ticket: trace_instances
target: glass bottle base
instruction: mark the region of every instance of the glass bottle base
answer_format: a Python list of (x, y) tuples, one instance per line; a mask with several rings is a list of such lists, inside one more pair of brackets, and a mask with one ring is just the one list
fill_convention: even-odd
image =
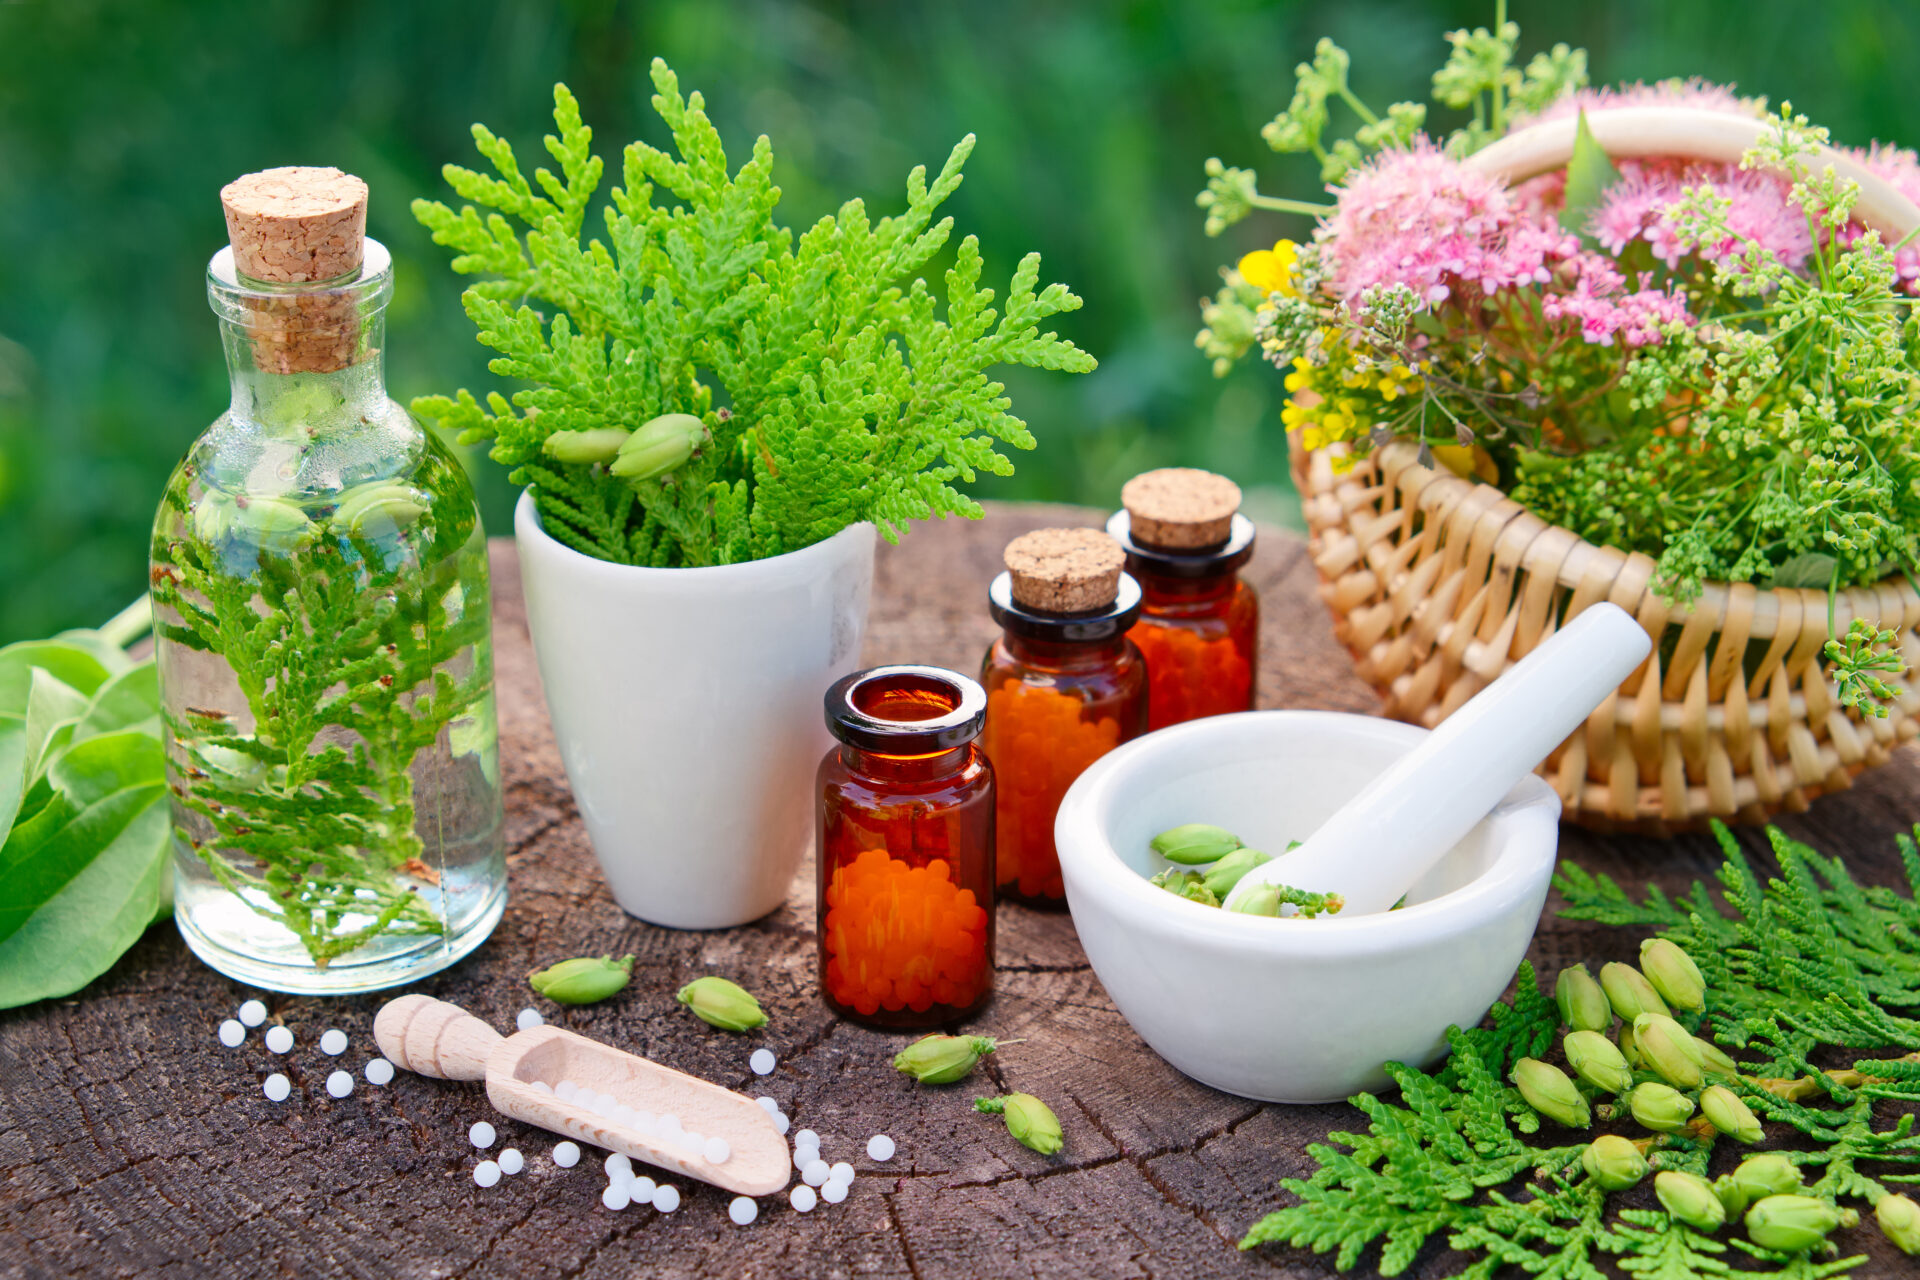
[[(196, 912), (176, 911), (175, 921), (184, 941), (197, 957), (219, 973), (250, 986), (283, 993), (313, 995), (352, 995), (400, 986), (449, 967), (472, 952), (488, 938), (504, 913), (508, 889), (503, 878), (490, 901), (451, 937), (432, 935), (402, 939), (383, 939), (337, 959), (321, 969), (303, 954), (283, 960), (240, 952), (222, 945), (193, 922)], [(250, 909), (231, 895), (225, 895), (233, 910), (250, 913)]]
[(838, 1017), (861, 1025), (884, 1030), (934, 1030), (955, 1024), (980, 1014), (992, 1001), (992, 993), (990, 989), (964, 1008), (949, 1004), (933, 1004), (926, 1009), (917, 1011), (909, 1007), (890, 1009), (882, 1007), (870, 1014), (844, 1004), (823, 991), (820, 997), (828, 1009)]

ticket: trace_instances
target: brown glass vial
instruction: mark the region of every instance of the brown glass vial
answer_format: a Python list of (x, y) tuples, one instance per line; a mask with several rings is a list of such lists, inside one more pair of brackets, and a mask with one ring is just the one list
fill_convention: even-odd
[(839, 743), (822, 760), (817, 777), (819, 982), (824, 1001), (836, 1014), (884, 1028), (923, 1028), (947, 1024), (978, 1010), (992, 994), (994, 940), (994, 774), (976, 740), (985, 718), (986, 698), (981, 686), (964, 676), (931, 666), (895, 665), (860, 671), (837, 681), (825, 696), (826, 722)]
[(1126, 556), (1115, 540), (1096, 530), (1042, 530), (1015, 540), (1006, 551), (1007, 568), (989, 586), (989, 611), (1004, 633), (987, 650), (980, 679), (987, 693), (986, 725), (981, 740), (996, 775), (996, 886), (998, 895), (1038, 907), (1062, 907), (1065, 893), (1054, 840), (1054, 819), (1068, 787), (1095, 760), (1147, 730), (1146, 662), (1127, 634), (1140, 614), (1141, 588), (1121, 567)]
[(1204, 471), (1179, 468), (1143, 473), (1123, 488), (1123, 508), (1108, 521), (1107, 532), (1127, 551), (1127, 570), (1138, 580), (1143, 594), (1141, 617), (1129, 634), (1145, 657), (1149, 676), (1148, 721), (1150, 731), (1208, 716), (1253, 709), (1256, 695), (1259, 615), (1258, 595), (1238, 575), (1253, 553), (1254, 523), (1239, 512), (1240, 490), (1230, 480)]

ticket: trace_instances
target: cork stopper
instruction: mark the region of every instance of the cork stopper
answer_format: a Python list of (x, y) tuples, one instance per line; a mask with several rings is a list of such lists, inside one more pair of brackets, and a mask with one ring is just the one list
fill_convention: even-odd
[(1008, 545), (1003, 558), (1011, 577), (1011, 590), (1014, 601), (1023, 608), (1046, 613), (1075, 613), (1104, 609), (1115, 602), (1125, 555), (1118, 542), (1103, 532), (1090, 529), (1043, 529), (1023, 535)]
[(256, 280), (275, 283), (309, 283), (337, 278), (357, 271), (362, 263), (368, 191), (363, 180), (334, 168), (290, 166), (245, 175), (222, 188), (221, 198), (237, 271)]
[(1224, 543), (1230, 536), (1233, 517), (1239, 509), (1242, 494), (1238, 486), (1223, 476), (1193, 468), (1166, 468), (1143, 473), (1128, 481), (1122, 490), (1122, 503), (1128, 512), (1132, 540), (1144, 546), (1176, 550), (1200, 549)]

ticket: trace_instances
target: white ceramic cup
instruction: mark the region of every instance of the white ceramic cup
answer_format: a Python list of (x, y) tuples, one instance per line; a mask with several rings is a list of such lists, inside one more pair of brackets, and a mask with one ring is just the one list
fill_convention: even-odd
[(1284, 919), (1239, 915), (1176, 898), (1146, 880), (1164, 864), (1148, 845), (1155, 833), (1188, 822), (1214, 823), (1278, 858), (1430, 731), (1370, 717), (1329, 712), (1257, 711), (1186, 722), (1125, 744), (1092, 765), (1071, 787), (1057, 815), (1056, 840), (1073, 921), (1091, 965), (1121, 1013), (1151, 1047), (1180, 1071), (1216, 1088), (1261, 1101), (1326, 1102), (1389, 1083), (1380, 1066), (1390, 1059), (1424, 1066), (1444, 1052), (1447, 1025), (1475, 1025), (1511, 980), (1538, 923), (1555, 862), (1560, 800), (1541, 779), (1528, 775), (1413, 888), (1403, 909), (1349, 918)]
[(514, 522), (530, 629), (561, 757), (594, 850), (615, 899), (626, 911), (652, 923), (679, 928), (728, 928), (756, 919), (780, 905), (812, 839), (814, 773), (829, 744), (821, 702), (829, 684), (855, 668), (861, 649), (872, 582), (875, 532), (871, 524), (858, 524), (814, 545), (770, 559), (720, 567), (661, 569), (616, 565), (575, 552), (543, 532), (531, 494), (521, 494)]

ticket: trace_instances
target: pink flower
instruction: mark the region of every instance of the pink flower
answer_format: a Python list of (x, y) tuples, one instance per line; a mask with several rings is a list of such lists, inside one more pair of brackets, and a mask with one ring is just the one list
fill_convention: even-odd
[(1662, 326), (1677, 322), (1691, 325), (1695, 321), (1686, 308), (1684, 296), (1676, 290), (1641, 289), (1627, 294), (1624, 278), (1610, 259), (1601, 254), (1583, 253), (1572, 262), (1577, 275), (1572, 291), (1543, 293), (1541, 300), (1542, 317), (1550, 321), (1569, 321), (1579, 324), (1583, 340), (1596, 345), (1612, 346), (1617, 338), (1628, 348), (1655, 345), (1663, 340)]
[(1585, 88), (1564, 95), (1533, 116), (1517, 116), (1512, 123), (1514, 130), (1539, 121), (1574, 115), (1583, 110), (1589, 113), (1620, 107), (1662, 106), (1700, 109), (1747, 116), (1758, 116), (1764, 113), (1764, 100), (1741, 98), (1731, 86), (1719, 85), (1697, 78), (1669, 79), (1650, 84), (1632, 83), (1611, 87)]
[[(1872, 173), (1885, 181), (1920, 206), (1920, 157), (1912, 150), (1875, 143), (1865, 149), (1841, 148), (1843, 152), (1859, 162)], [(1911, 294), (1920, 293), (1920, 243), (1910, 243), (1895, 252), (1895, 265), (1900, 288)], [(1851, 224), (1841, 239), (1849, 244), (1858, 233), (1857, 224)]]

